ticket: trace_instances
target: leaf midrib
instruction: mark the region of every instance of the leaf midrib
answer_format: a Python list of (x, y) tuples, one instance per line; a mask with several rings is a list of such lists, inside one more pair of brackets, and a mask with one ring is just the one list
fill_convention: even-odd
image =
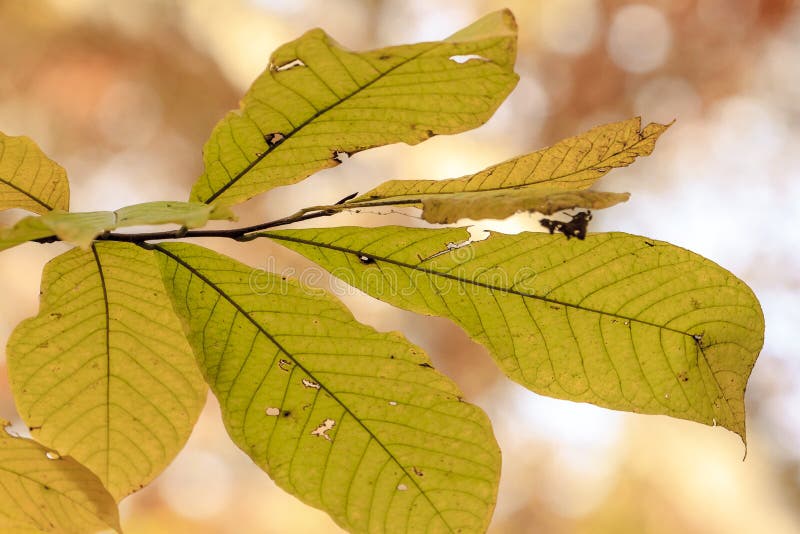
[(53, 211), (54, 207), (51, 206), (42, 200), (35, 196), (29, 192), (22, 189), (13, 183), (1, 177), (0, 178), (0, 183), (4, 184), (10, 187), (43, 207), (48, 211)]
[(94, 259), (96, 264), (103, 296), (105, 324), (106, 382), (106, 401), (105, 405), (106, 409), (106, 422), (105, 427), (106, 431), (105, 476), (107, 482), (110, 482), (110, 453), (111, 449), (110, 440), (110, 429), (111, 425), (110, 416), (110, 381), (111, 375), (110, 368), (111, 364), (110, 345), (110, 325), (109, 302), (105, 278), (100, 258), (94, 242), (91, 247)]
[(350, 409), (347, 404), (340, 400), (337, 395), (326, 386), (324, 380), (320, 380), (307, 368), (299, 361), (277, 340), (268, 332), (239, 304), (216, 284), (199, 271), (176, 255), (158, 245), (154, 245), (151, 249), (160, 252), (185, 268), (193, 275), (197, 277), (214, 290), (231, 305), (284, 354), (293, 361), (298, 368), (304, 372), (313, 380), (337, 403), (350, 415), (385, 452), (389, 457), (401, 470), (440, 517), (451, 533), (456, 531), (449, 525), (444, 515), (417, 482), (415, 478), (376, 435), (363, 423), (362, 419), (356, 416)]

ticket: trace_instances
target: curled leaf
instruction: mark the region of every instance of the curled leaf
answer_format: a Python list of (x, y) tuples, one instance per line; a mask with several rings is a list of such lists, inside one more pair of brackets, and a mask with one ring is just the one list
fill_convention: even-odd
[(652, 123), (641, 129), (641, 119), (636, 117), (625, 121), (598, 126), (580, 135), (563, 140), (550, 147), (491, 166), (475, 174), (444, 180), (391, 180), (356, 198), (350, 203), (361, 203), (373, 200), (386, 203), (391, 200), (442, 197), (456, 193), (509, 191), (524, 188), (532, 194), (582, 190), (589, 187), (613, 168), (627, 166), (634, 162), (637, 157), (646, 156), (652, 152), (659, 136), (670, 126)]
[(426, 222), (443, 224), (454, 223), (463, 218), (478, 219), (503, 219), (521, 211), (536, 212), (548, 215), (563, 210), (574, 208), (603, 209), (628, 200), (630, 196), (628, 193), (620, 193), (585, 191), (573, 191), (549, 193), (543, 193), (527, 189), (513, 189), (506, 191), (472, 192), (423, 197), (422, 202), (423, 209), (422, 217)]

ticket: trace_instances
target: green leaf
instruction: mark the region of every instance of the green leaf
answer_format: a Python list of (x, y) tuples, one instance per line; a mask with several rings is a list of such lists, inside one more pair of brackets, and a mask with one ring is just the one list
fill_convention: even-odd
[(115, 211), (106, 211), (67, 213), (56, 211), (40, 216), (22, 218), (14, 227), (0, 230), (0, 251), (28, 241), (55, 236), (64, 241), (87, 249), (96, 237), (106, 232), (125, 227), (146, 225), (177, 224), (189, 228), (204, 226), (209, 219), (216, 220), (223, 219), (232, 220), (236, 218), (228, 208), (193, 202), (157, 201), (128, 206)]
[(192, 189), (191, 200), (229, 205), (239, 203), (275, 187), (295, 183), (320, 170), (340, 164), (342, 153), (350, 154), (373, 147), (400, 142), (415, 144), (439, 134), (453, 134), (477, 127), (486, 121), (515, 86), (518, 77), (513, 71), (516, 49), (516, 25), (511, 13), (505, 9), (488, 15), (444, 41), (391, 47), (362, 53), (348, 52), (320, 29), (311, 30), (298, 39), (282, 46), (273, 53), (268, 70), (259, 77), (245, 96), (239, 110), (229, 113), (215, 128), (204, 149), (205, 172)]
[(617, 193), (586, 191), (569, 191), (545, 194), (525, 189), (515, 189), (502, 191), (456, 193), (422, 198), (422, 217), (426, 222), (442, 224), (454, 223), (463, 218), (478, 219), (503, 219), (521, 211), (536, 212), (550, 214), (566, 209), (577, 208), (604, 209), (628, 200), (630, 195), (626, 193)]
[(390, 180), (350, 202), (357, 203), (372, 200), (397, 200), (423, 198), (445, 198), (454, 193), (507, 191), (524, 188), (532, 193), (546, 194), (586, 189), (613, 168), (628, 166), (639, 156), (647, 156), (652, 152), (659, 136), (670, 126), (652, 123), (641, 129), (641, 119), (636, 117), (625, 121), (598, 126), (581, 135), (566, 139), (550, 147), (489, 167), (476, 174), (445, 180)]
[(10, 436), (3, 429), (8, 423), (0, 418), (0, 532), (15, 533), (29, 533), (52, 532), (80, 534), (112, 530), (121, 531), (116, 503), (95, 475), (72, 458), (60, 457), (34, 441)]
[(37, 213), (43, 214), (56, 209), (69, 210), (69, 187), (65, 171), (61, 166), (49, 159), (31, 139), (25, 136), (15, 137), (6, 135), (0, 132), (0, 210), (11, 208), (21, 208)]
[(38, 216), (28, 216), (21, 219), (11, 228), (0, 228), (0, 252), (29, 241), (54, 236), (54, 231)]
[(160, 272), (152, 253), (129, 243), (96, 243), (87, 251), (75, 249), (55, 258), (44, 268), (40, 314), (21, 323), (13, 332), (6, 349), (12, 390), (20, 414), (37, 440), (63, 454), (72, 456), (96, 473), (117, 500), (138, 489), (158, 475), (185, 443), (205, 401), (205, 385), (163, 287)]
[(581, 241), (541, 233), (493, 234), (486, 240), (459, 247), (469, 238), (465, 229), (343, 228), (275, 231), (262, 233), (312, 260), (346, 282), (379, 299), (411, 311), (450, 318), (488, 349), (506, 374), (531, 390), (550, 396), (640, 413), (660, 414), (727, 427), (745, 439), (744, 389), (763, 342), (764, 324), (760, 305), (750, 289), (726, 270), (700, 256), (667, 243), (621, 233), (594, 234)]
[(486, 415), (478, 408), (462, 401), (456, 385), (433, 369), (427, 356), (396, 333), (380, 333), (355, 321), (349, 311), (334, 297), (270, 273), (257, 270), (200, 247), (184, 244), (157, 245), (165, 282), (209, 384), (220, 402), (225, 425), (234, 442), (282, 487), (307, 503), (326, 511), (343, 527), (353, 532), (481, 532), (486, 529), (495, 503), (501, 456)]
[(235, 220), (235, 216), (232, 211), (224, 207), (212, 206), (207, 204), (192, 202), (158, 201), (138, 204), (119, 209), (115, 212), (116, 218), (116, 228), (143, 225), (178, 224), (187, 228), (195, 228), (205, 226), (209, 220)]

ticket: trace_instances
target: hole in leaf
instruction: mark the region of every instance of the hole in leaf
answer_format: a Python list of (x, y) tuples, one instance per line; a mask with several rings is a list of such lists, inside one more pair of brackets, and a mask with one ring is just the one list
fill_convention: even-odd
[(306, 67), (305, 63), (299, 59), (295, 59), (281, 65), (272, 65), (271, 70), (278, 72), (282, 72), (288, 70), (298, 67)]
[(398, 485), (397, 488), (399, 491), (407, 491), (408, 488), (407, 485), (401, 483), (401, 484)]
[(397, 406), (398, 403), (395, 401), (389, 401), (388, 405), (389, 404), (391, 406)]
[(311, 432), (312, 435), (322, 437), (328, 441), (332, 441), (332, 438), (328, 434), (329, 431), (332, 430), (335, 425), (335, 421), (332, 419), (325, 419), (316, 429)]
[(340, 163), (342, 163), (346, 161), (350, 158), (350, 153), (349, 153), (345, 151), (334, 151), (332, 158), (336, 161)]
[(267, 407), (265, 411), (267, 416), (278, 416), (280, 413), (280, 409), (276, 407)]
[(315, 389), (319, 390), (321, 385), (311, 380), (304, 378), (303, 377), (302, 382), (303, 386), (307, 388)]
[(361, 254), (363, 255), (359, 255), (359, 261), (363, 264), (371, 264), (375, 262), (375, 260), (369, 256), (365, 255)]
[(273, 133), (265, 134), (264, 138), (269, 147), (273, 147), (278, 145), (284, 141), (285, 137), (282, 133), (278, 132)]
[(475, 60), (483, 62), (490, 62), (491, 60), (483, 56), (475, 54), (468, 54), (466, 55), (456, 55), (449, 57), (450, 60), (460, 64), (462, 64), (472, 60)]
[(278, 363), (279, 368), (284, 371), (289, 371), (291, 366), (291, 362), (287, 360), (283, 359), (280, 359)]
[(61, 459), (61, 457), (57, 452), (53, 451), (47, 451), (45, 455), (48, 459), (53, 460), (57, 460)]

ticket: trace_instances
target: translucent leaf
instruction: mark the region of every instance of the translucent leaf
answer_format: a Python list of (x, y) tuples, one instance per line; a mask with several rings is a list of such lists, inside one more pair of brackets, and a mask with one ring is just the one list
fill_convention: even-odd
[(234, 220), (235, 216), (229, 209), (195, 202), (156, 201), (138, 204), (119, 209), (115, 212), (116, 218), (116, 227), (124, 227), (145, 225), (178, 224), (187, 228), (195, 228), (205, 226), (209, 220), (217, 220), (221, 219)]
[(160, 272), (151, 252), (127, 243), (96, 243), (87, 251), (75, 249), (55, 258), (44, 268), (40, 314), (21, 323), (12, 333), (7, 350), (9, 373), (13, 394), (20, 414), (37, 440), (63, 454), (72, 456), (96, 473), (117, 500), (142, 487), (159, 474), (186, 442), (205, 400), (205, 385), (163, 287)]
[(8, 423), (0, 418), (0, 532), (27, 533), (52, 532), (81, 534), (113, 530), (121, 531), (116, 503), (95, 475), (72, 458), (60, 457), (34, 441), (10, 436), (3, 429)]
[(12, 228), (0, 228), (0, 252), (29, 241), (53, 236), (54, 232), (50, 227), (45, 224), (41, 217), (35, 216), (29, 216), (21, 219)]
[(463, 218), (478, 219), (503, 219), (519, 212), (525, 211), (551, 214), (565, 209), (578, 208), (603, 209), (628, 200), (630, 195), (626, 193), (617, 193), (586, 191), (573, 191), (544, 194), (524, 189), (501, 191), (457, 193), (445, 195), (436, 195), (422, 198), (422, 217), (426, 222), (443, 224), (454, 223)]
[(282, 487), (306, 502), (328, 512), (339, 524), (353, 532), (484, 532), (495, 503), (501, 456), (486, 415), (478, 408), (462, 401), (456, 385), (433, 369), (426, 354), (396, 333), (380, 333), (355, 321), (349, 311), (334, 297), (270, 273), (259, 271), (208, 250), (187, 244), (157, 245), (165, 281), (208, 382), (220, 402), (225, 426), (234, 441)]
[(763, 342), (764, 322), (759, 303), (749, 288), (729, 272), (698, 255), (669, 244), (622, 233), (593, 234), (580, 241), (541, 233), (493, 234), (486, 240), (464, 245), (469, 236), (464, 229), (412, 229), (400, 227), (289, 230), (263, 233), (314, 261), (344, 281), (383, 301), (420, 313), (449, 317), (488, 349), (508, 376), (536, 392), (559, 398), (587, 402), (614, 409), (671, 416), (725, 427), (745, 438), (744, 389)]
[(529, 191), (543, 194), (586, 189), (613, 168), (628, 166), (639, 156), (647, 156), (652, 152), (659, 136), (670, 126), (652, 123), (641, 129), (641, 119), (637, 117), (628, 120), (596, 127), (583, 134), (563, 140), (552, 146), (487, 168), (476, 174), (445, 180), (390, 180), (350, 202), (356, 203), (369, 200), (406, 199), (440, 197), (456, 193), (506, 191), (524, 188)]
[(391, 47), (362, 53), (348, 52), (321, 30), (315, 29), (276, 50), (270, 59), (270, 67), (255, 82), (244, 98), (240, 109), (230, 113), (216, 126), (204, 148), (205, 172), (192, 189), (191, 200), (233, 205), (275, 187), (295, 183), (322, 169), (338, 165), (344, 156), (373, 147), (400, 142), (416, 144), (438, 134), (453, 134), (477, 127), (486, 121), (515, 86), (518, 77), (513, 71), (516, 49), (516, 24), (510, 12), (505, 10), (488, 15), (444, 41)]
[(31, 240), (55, 236), (64, 241), (87, 249), (95, 238), (105, 232), (124, 227), (148, 225), (178, 224), (187, 228), (193, 228), (203, 226), (210, 220), (226, 219), (231, 220), (236, 216), (227, 208), (192, 202), (157, 201), (128, 206), (115, 211), (80, 212), (72, 213), (56, 211), (40, 216), (22, 218), (14, 227), (0, 230), (0, 251)]
[(69, 187), (65, 171), (61, 166), (49, 159), (31, 139), (25, 136), (15, 137), (6, 135), (0, 132), (0, 210), (11, 208), (21, 208), (37, 213), (43, 214), (56, 209), (67, 210), (69, 206)]

